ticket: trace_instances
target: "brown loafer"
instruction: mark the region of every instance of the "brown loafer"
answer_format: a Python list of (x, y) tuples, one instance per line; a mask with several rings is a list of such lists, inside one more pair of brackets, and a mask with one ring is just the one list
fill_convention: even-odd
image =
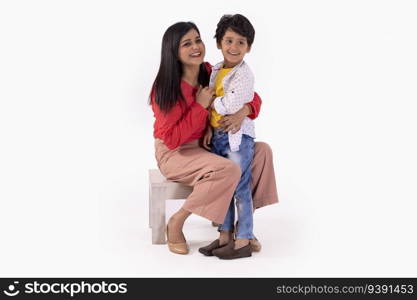
[(256, 239), (258, 238), (255, 238), (250, 240), (250, 244), (251, 246), (252, 252), (260, 252), (262, 247), (261, 243)]
[[(261, 243), (260, 243), (256, 237), (252, 238), (254, 239), (250, 239), (250, 244), (252, 248), (252, 252), (260, 252), (262, 247)], [(236, 230), (238, 226), (238, 220), (236, 223)]]
[(234, 241), (230, 241), (226, 246), (216, 249), (212, 251), (213, 255), (221, 259), (234, 259), (248, 257), (252, 256), (252, 254), (251, 245), (249, 244), (243, 247), (238, 249), (234, 249)]
[(189, 253), (189, 248), (186, 242), (174, 243), (170, 242), (168, 236), (168, 224), (166, 228), (167, 243), (169, 250), (174, 253), (184, 255)]
[(219, 241), (219, 239), (217, 239), (213, 241), (213, 242), (206, 246), (202, 247), (198, 249), (200, 253), (201, 253), (206, 256), (213, 256), (213, 255), (212, 251), (221, 247)]

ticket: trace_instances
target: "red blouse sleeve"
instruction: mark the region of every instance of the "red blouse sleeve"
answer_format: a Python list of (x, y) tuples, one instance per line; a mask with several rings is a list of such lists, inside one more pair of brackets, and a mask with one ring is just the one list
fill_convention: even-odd
[(185, 104), (179, 103), (171, 109), (168, 113), (164, 114), (154, 102), (152, 102), (152, 106), (156, 120), (155, 125), (155, 136), (161, 138), (166, 146), (171, 150), (176, 148), (188, 141), (191, 137), (197, 133), (204, 131), (207, 125), (208, 110), (196, 102), (192, 103), (184, 109)]
[(258, 117), (262, 103), (262, 101), (259, 95), (255, 92), (254, 95), (254, 97), (252, 101), (246, 104), (249, 104), (252, 110), (252, 114), (251, 114), (247, 116), (251, 119), (254, 119)]
[(209, 75), (211, 75), (212, 69), (212, 65), (210, 63), (206, 62), (204, 62), (205, 67)]

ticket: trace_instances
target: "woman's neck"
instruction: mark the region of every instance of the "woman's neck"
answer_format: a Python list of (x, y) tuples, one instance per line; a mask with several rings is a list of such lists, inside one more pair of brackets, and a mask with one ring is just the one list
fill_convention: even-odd
[(194, 65), (192, 66), (183, 66), (183, 71), (182, 80), (186, 81), (186, 82), (195, 87), (199, 86), (198, 85), (199, 66)]

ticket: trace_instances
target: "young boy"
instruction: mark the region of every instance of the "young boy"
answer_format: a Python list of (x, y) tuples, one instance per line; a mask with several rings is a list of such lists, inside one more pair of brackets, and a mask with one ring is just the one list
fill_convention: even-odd
[[(209, 245), (198, 250), (208, 256), (214, 255), (222, 259), (233, 259), (251, 256), (252, 252), (250, 242), (253, 237), (253, 208), (251, 192), (251, 165), (254, 153), (254, 142), (255, 134), (253, 120), (246, 117), (242, 123), (241, 127), (236, 133), (220, 131), (218, 122), (222, 116), (235, 113), (253, 98), (254, 92), (254, 77), (243, 57), (248, 53), (254, 40), (255, 30), (247, 18), (239, 14), (233, 15), (224, 15), (218, 23), (215, 36), (218, 47), (221, 51), (225, 60), (213, 67), (209, 85), (214, 88), (216, 96), (211, 107), (210, 126), (204, 139), (205, 143), (211, 139), (212, 152), (232, 160), (240, 166), (242, 174), (224, 221), (219, 227), (220, 237)], [(235, 201), (237, 206), (238, 216), (238, 225), (235, 232), (235, 242), (233, 238), (235, 215)]]

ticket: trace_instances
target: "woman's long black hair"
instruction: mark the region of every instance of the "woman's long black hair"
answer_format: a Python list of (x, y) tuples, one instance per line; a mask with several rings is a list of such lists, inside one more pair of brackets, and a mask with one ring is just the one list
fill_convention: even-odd
[[(172, 107), (176, 105), (178, 101), (185, 101), (185, 100), (181, 92), (181, 80), (183, 73), (182, 64), (178, 56), (179, 46), (181, 38), (192, 29), (194, 29), (200, 34), (199, 30), (195, 24), (191, 22), (178, 22), (169, 27), (164, 34), (162, 41), (161, 60), (159, 70), (153, 85), (154, 100), (162, 112), (168, 113)], [(203, 62), (200, 67), (198, 79), (198, 83), (204, 87), (209, 84), (209, 75)]]

